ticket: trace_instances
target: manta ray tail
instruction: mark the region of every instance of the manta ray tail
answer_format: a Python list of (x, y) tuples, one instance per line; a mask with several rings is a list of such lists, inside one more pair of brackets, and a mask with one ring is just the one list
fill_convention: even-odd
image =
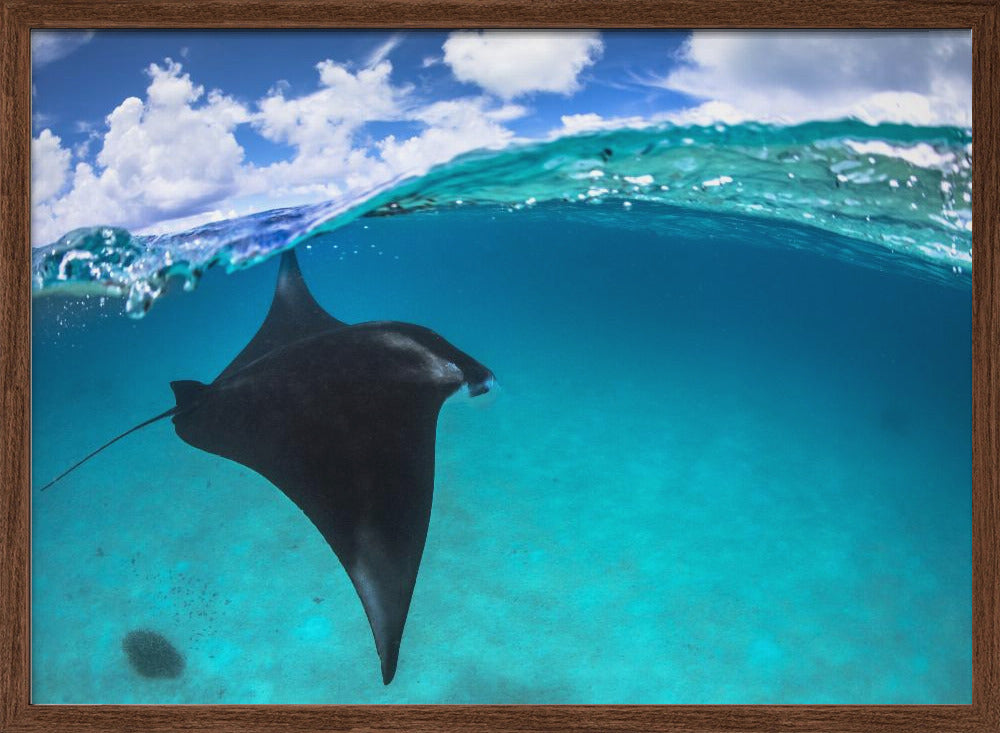
[(178, 407), (174, 407), (158, 415), (138, 424), (115, 437), (99, 447), (77, 462), (53, 479), (39, 490), (44, 491), (86, 462), (119, 440), (136, 431), (157, 421), (177, 413)]

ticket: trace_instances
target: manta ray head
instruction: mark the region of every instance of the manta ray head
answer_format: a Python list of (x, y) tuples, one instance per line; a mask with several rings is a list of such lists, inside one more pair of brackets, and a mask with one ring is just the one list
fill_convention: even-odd
[(452, 384), (456, 389), (464, 385), (468, 388), (470, 396), (478, 396), (489, 392), (496, 384), (495, 376), (488, 368), (455, 347), (435, 332), (425, 327), (407, 323), (382, 322), (371, 325), (382, 328), (379, 337), (384, 346), (410, 357), (414, 366), (414, 374), (443, 385)]

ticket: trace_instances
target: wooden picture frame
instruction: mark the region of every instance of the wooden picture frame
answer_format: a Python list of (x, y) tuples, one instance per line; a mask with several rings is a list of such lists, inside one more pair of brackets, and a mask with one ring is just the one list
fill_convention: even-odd
[[(1000, 321), (1000, 160), (1000, 0), (353, 0), (0, 0), (0, 161), (0, 497), (0, 731), (201, 730), (346, 730), (475, 731), (578, 730), (609, 731), (669, 730), (852, 731), (1000, 731)], [(30, 702), (30, 550), (31, 292), (29, 227), (30, 79), (30, 29), (151, 28), (461, 28), (787, 28), (972, 29), (973, 39), (973, 209), (975, 262), (972, 291), (972, 379), (973, 692), (971, 705), (837, 706), (802, 705), (638, 706), (290, 706), (268, 705), (184, 706), (36, 706)]]

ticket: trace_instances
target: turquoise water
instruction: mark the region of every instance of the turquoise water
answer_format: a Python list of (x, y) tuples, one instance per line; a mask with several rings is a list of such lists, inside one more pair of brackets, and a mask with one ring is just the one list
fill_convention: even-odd
[[(729, 130), (728, 143), (679, 143), (696, 162), (693, 178), (733, 178), (667, 201), (677, 144), (651, 164), (624, 143), (630, 134), (642, 152), (660, 132), (638, 130), (548, 144), (556, 147), (471, 157), (352, 206), (315, 207), (236, 222), (158, 242), (127, 235), (95, 244), (93, 230), (36, 255), (38, 288), (91, 295), (36, 297), (33, 318), (33, 702), (44, 703), (970, 703), (971, 694), (970, 370), (970, 238), (961, 205), (965, 168), (919, 167), (895, 155), (877, 156), (871, 183), (846, 183), (862, 215), (836, 218), (836, 174), (790, 185), (791, 156), (836, 149), (830, 129), (781, 131), (752, 141), (749, 129)], [(166, 420), (127, 437), (44, 493), (36, 489), (106, 439), (172, 406), (171, 379), (212, 380), (255, 332), (270, 302), (277, 265), (267, 254), (294, 240), (312, 293), (332, 314), (347, 322), (396, 319), (429, 326), (496, 372), (501, 387), (483, 398), (453, 397), (440, 413), (432, 522), (393, 683), (385, 687), (362, 606), (335, 556), (293, 503), (253, 471), (183, 444)], [(128, 665), (121, 640), (136, 628), (158, 631), (184, 656), (184, 673), (173, 679), (142, 678)], [(968, 141), (959, 130), (867, 129), (911, 155), (921, 143), (958, 161)], [(654, 181), (579, 199), (569, 180), (591, 187), (598, 164), (606, 177), (651, 175)], [(539, 194), (559, 188), (543, 171), (562, 170), (566, 196)], [(255, 226), (263, 245), (225, 273), (252, 240)], [(139, 289), (149, 297), (125, 318), (127, 295)], [(678, 132), (678, 140), (723, 134), (710, 129)], [(932, 197), (904, 185), (912, 174)]]

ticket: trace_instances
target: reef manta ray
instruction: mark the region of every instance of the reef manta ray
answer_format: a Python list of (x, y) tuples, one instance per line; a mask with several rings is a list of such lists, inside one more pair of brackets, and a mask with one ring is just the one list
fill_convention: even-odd
[(171, 416), (177, 435), (191, 446), (235, 461), (261, 474), (288, 496), (316, 526), (346, 570), (362, 602), (374, 636), (384, 684), (391, 682), (396, 670), (401, 639), (425, 543), (432, 504), (437, 419), (443, 402), (465, 385), (473, 397), (489, 391), (495, 380), (490, 370), (424, 326), (392, 321), (345, 324), (327, 313), (313, 298), (300, 272), (294, 250), (283, 252), (271, 308), (255, 336), (210, 385), (193, 380), (171, 382), (177, 406), (111, 439), (43, 487), (43, 491), (119, 439), (158, 420)]

